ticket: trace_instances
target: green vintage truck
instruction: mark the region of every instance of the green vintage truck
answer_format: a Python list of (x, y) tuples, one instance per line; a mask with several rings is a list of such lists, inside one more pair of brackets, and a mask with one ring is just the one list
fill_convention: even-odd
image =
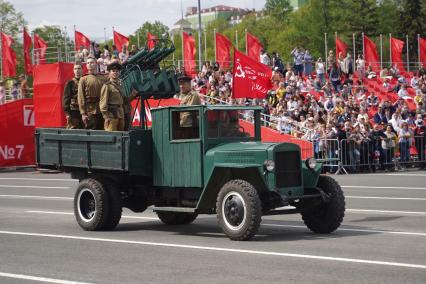
[[(300, 147), (290, 143), (261, 143), (260, 107), (216, 106), (177, 106), (152, 109), (152, 128), (138, 128), (120, 132), (37, 128), (36, 133), (36, 159), (39, 167), (58, 170), (71, 173), (72, 178), (80, 180), (74, 199), (74, 209), (77, 222), (86, 231), (115, 229), (120, 220), (123, 206), (135, 212), (144, 212), (149, 206), (156, 213), (161, 221), (170, 225), (182, 225), (192, 223), (199, 214), (215, 214), (224, 233), (232, 240), (248, 240), (256, 234), (260, 226), (262, 216), (292, 213), (300, 213), (307, 227), (315, 233), (330, 233), (337, 229), (343, 220), (345, 209), (344, 195), (338, 183), (329, 176), (320, 175), (321, 167), (313, 158), (302, 161)], [(253, 113), (254, 130), (249, 131), (241, 126), (239, 115), (245, 112)], [(191, 126), (181, 126), (180, 121), (183, 115), (192, 117)]]
[[(170, 98), (179, 91), (174, 68), (160, 66), (161, 61), (175, 51), (173, 43), (167, 38), (156, 40), (154, 48), (145, 47), (127, 61), (120, 76), (125, 96), (130, 96), (135, 90), (138, 94), (137, 108), (140, 102), (141, 126), (121, 132), (110, 132), (94, 130), (73, 130), (57, 128), (36, 128), (36, 160), (38, 167), (69, 172), (73, 178), (80, 181), (74, 197), (74, 211), (77, 222), (86, 231), (115, 229), (120, 220), (123, 206), (135, 212), (144, 212), (149, 206), (156, 212), (161, 221), (170, 225), (182, 225), (192, 223), (199, 214), (217, 214), (218, 221), (225, 234), (233, 240), (247, 240), (253, 237), (259, 229), (262, 216), (300, 212), (307, 227), (317, 233), (329, 233), (337, 229), (343, 220), (345, 208), (344, 196), (338, 183), (329, 177), (320, 175), (321, 167), (314, 159), (302, 160), (300, 148), (296, 144), (284, 143), (261, 143), (260, 107), (213, 106), (162, 107), (151, 110), (152, 127), (148, 129), (145, 109), (149, 98), (160, 100)], [(253, 129), (243, 129), (240, 113), (249, 114), (253, 121)], [(181, 123), (183, 118), (192, 123)]]

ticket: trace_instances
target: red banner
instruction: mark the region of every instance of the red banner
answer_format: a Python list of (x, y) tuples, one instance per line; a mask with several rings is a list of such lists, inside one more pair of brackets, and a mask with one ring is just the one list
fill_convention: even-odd
[(420, 57), (420, 62), (423, 62), (421, 63), (426, 64), (426, 39), (420, 38), (419, 37), (419, 41), (418, 45), (419, 43)]
[(196, 73), (196, 64), (195, 57), (196, 51), (195, 44), (195, 40), (192, 35), (187, 34), (189, 33), (183, 32), (183, 46), (184, 50), (183, 54), (184, 66), (185, 73), (190, 76), (195, 75)]
[(147, 45), (149, 50), (153, 49), (155, 47), (157, 39), (159, 39), (154, 35), (152, 35), (152, 34), (148, 32), (147, 37)]
[(370, 65), (372, 67), (373, 71), (379, 71), (380, 67), (380, 63), (378, 54), (376, 44), (366, 36), (364, 36), (364, 58), (366, 63), (366, 67)]
[(405, 70), (402, 58), (402, 54), (404, 46), (404, 41), (394, 38), (391, 37), (390, 42), (391, 40), (391, 49), (392, 65), (397, 64), (399, 70), (404, 71), (406, 71)]
[(34, 91), (35, 121), (36, 127), (64, 127), (66, 122), (62, 104), (62, 97), (65, 85), (67, 81), (73, 78), (73, 63), (68, 63), (58, 62), (60, 63), (48, 64), (44, 64), (35, 66), (33, 71), (34, 79), (33, 83)]
[(259, 39), (248, 32), (246, 34), (246, 52), (249, 57), (257, 61), (260, 61), (260, 57), (261, 51), (263, 48), (263, 46)]
[(90, 48), (90, 39), (82, 33), (78, 31), (75, 31), (75, 50), (78, 51), (82, 46), (87, 49), (89, 50)]
[(343, 57), (346, 57), (346, 54), (348, 46), (339, 38), (337, 36), (335, 41), (336, 47), (336, 58), (338, 58), (340, 53), (342, 53)]
[(24, 64), (25, 74), (31, 75), (32, 73), (32, 62), (31, 57), (30, 50), (32, 46), (32, 41), (31, 37), (28, 33), (24, 27), (23, 32), (23, 42), (24, 60)]
[[(172, 106), (177, 106), (181, 103), (179, 99), (170, 98), (172, 99), (163, 99), (159, 100), (153, 99), (148, 99), (148, 103), (151, 108), (163, 107)], [(132, 125), (136, 127), (140, 125), (141, 121), (140, 108), (140, 104), (139, 104), (136, 109), (137, 100), (133, 100), (131, 104), (132, 108), (132, 114), (135, 113), (132, 123)], [(145, 107), (146, 117), (147, 122), (148, 126), (152, 125), (152, 118), (150, 109), (147, 107)]]
[(38, 60), (38, 64), (42, 64), (46, 63), (46, 51), (48, 47), (47, 43), (40, 37), (36, 34), (34, 34), (34, 50), (36, 61)]
[(233, 46), (232, 42), (226, 37), (220, 33), (216, 33), (215, 35), (216, 47), (216, 60), (223, 69), (229, 69), (230, 67), (231, 57), (230, 52), (231, 54), (231, 49)]
[(30, 166), (35, 164), (34, 131), (34, 109), (32, 99), (23, 99), (0, 105), (0, 133), (5, 134), (0, 136), (0, 167)]
[(265, 98), (268, 91), (272, 86), (271, 81), (272, 74), (272, 70), (267, 66), (249, 57), (235, 49), (234, 50), (233, 85), (233, 98)]
[(13, 45), (14, 41), (12, 37), (1, 32), (1, 46), (2, 52), (1, 50), (2, 60), (2, 75), (5, 77), (12, 77), (16, 76), (16, 54), (12, 48), (12, 43)]
[(117, 49), (120, 53), (122, 51), (122, 47), (124, 46), (128, 47), (129, 43), (129, 38), (115, 31), (113, 31), (113, 33), (114, 43), (117, 48)]

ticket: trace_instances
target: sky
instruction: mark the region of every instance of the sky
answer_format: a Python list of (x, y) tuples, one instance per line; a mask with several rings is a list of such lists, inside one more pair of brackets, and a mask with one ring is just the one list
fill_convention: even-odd
[[(73, 37), (74, 24), (77, 30), (83, 33), (90, 38), (103, 38), (105, 29), (107, 38), (112, 38), (112, 28), (114, 25), (115, 30), (125, 35), (131, 34), (146, 21), (153, 22), (157, 20), (170, 27), (181, 18), (181, 2), (185, 13), (187, 7), (199, 5), (197, 0), (85, 0), (6, 0), (15, 6), (15, 10), (23, 13), (30, 29), (43, 25), (59, 25), (64, 29), (65, 25), (71, 38)], [(218, 5), (222, 5), (259, 10), (264, 7), (265, 0), (201, 0), (201, 9), (207, 8)]]

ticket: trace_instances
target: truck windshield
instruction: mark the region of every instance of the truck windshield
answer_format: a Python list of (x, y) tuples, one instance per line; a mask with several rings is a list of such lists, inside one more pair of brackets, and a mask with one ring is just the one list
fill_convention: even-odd
[(239, 110), (208, 110), (207, 112), (208, 138), (254, 138), (254, 128), (252, 124), (245, 122), (241, 122), (239, 118)]

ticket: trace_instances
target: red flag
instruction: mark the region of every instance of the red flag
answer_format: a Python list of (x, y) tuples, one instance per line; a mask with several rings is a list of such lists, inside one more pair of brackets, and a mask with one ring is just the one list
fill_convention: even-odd
[(122, 50), (123, 45), (125, 45), (127, 48), (129, 44), (129, 38), (115, 31), (113, 31), (114, 43), (117, 48), (117, 49), (120, 53)]
[(420, 38), (419, 37), (419, 41), (418, 45), (419, 43), (420, 57), (420, 62), (423, 62), (421, 63), (426, 64), (426, 39)]
[(336, 45), (336, 56), (338, 59), (339, 54), (342, 53), (343, 57), (346, 57), (346, 52), (348, 47), (347, 46), (340, 38), (336, 37), (335, 43)]
[(12, 37), (1, 32), (1, 39), (2, 45), (1, 43), (2, 53), (2, 73), (4, 77), (12, 77), (16, 76), (16, 55), (13, 49), (12, 50), (12, 45), (14, 41)]
[(153, 35), (152, 34), (148, 32), (147, 37), (147, 45), (149, 50), (153, 49), (155, 47), (156, 43), (157, 39), (158, 40), (157, 36)]
[(364, 57), (366, 64), (366, 66), (370, 65), (372, 67), (373, 71), (379, 71), (380, 65), (379, 56), (378, 56), (376, 44), (366, 36), (364, 34)]
[(185, 32), (183, 32), (183, 46), (184, 50), (183, 54), (184, 64), (185, 73), (188, 75), (192, 75), (196, 74), (196, 66), (195, 55), (196, 51), (195, 44), (195, 39), (190, 35)]
[(39, 60), (39, 64), (43, 64), (46, 63), (46, 51), (48, 46), (46, 42), (40, 37), (36, 34), (34, 32), (34, 50), (36, 61), (37, 59)]
[(263, 46), (259, 39), (254, 36), (248, 32), (246, 34), (246, 45), (247, 49), (246, 52), (249, 57), (256, 60), (256, 61), (260, 61), (260, 55), (261, 51), (263, 48)]
[(32, 46), (32, 41), (31, 37), (28, 33), (24, 27), (23, 32), (23, 40), (24, 60), (24, 64), (25, 74), (29, 74), (28, 75), (32, 74), (32, 62), (30, 52), (30, 50)]
[(230, 60), (231, 62), (230, 53), (231, 49), (233, 46), (232, 42), (226, 37), (220, 33), (216, 33), (215, 37), (216, 45), (216, 60), (219, 64), (221, 66), (225, 69), (229, 69), (230, 67)]
[(268, 90), (272, 88), (271, 78), (272, 76), (272, 70), (267, 66), (235, 49), (234, 50), (233, 83), (233, 98), (265, 98)]
[(89, 50), (90, 48), (90, 39), (82, 33), (78, 31), (75, 31), (75, 48), (77, 52), (80, 48), (82, 46)]
[(406, 71), (405, 70), (402, 58), (402, 54), (404, 45), (404, 41), (394, 38), (391, 37), (391, 51), (392, 61), (392, 65), (397, 64), (399, 70), (404, 71)]

